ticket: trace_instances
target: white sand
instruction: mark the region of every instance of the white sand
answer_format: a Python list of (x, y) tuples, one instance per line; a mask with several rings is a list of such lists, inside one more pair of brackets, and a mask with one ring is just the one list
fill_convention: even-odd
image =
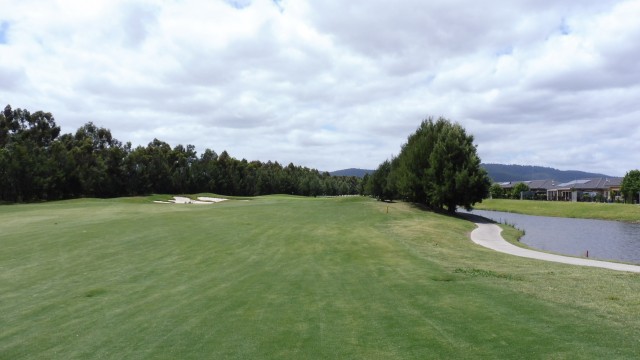
[(228, 199), (219, 198), (205, 197), (198, 197), (196, 201), (186, 197), (174, 196), (173, 200), (165, 201), (154, 201), (154, 203), (171, 204), (212, 204), (228, 200)]
[(228, 200), (229, 199), (221, 198), (201, 197), (198, 197), (197, 199), (201, 201), (217, 203), (218, 202), (220, 202)]

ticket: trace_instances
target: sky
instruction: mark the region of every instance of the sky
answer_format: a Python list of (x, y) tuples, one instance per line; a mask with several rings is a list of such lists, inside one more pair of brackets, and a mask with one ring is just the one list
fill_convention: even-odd
[(429, 0), (382, 1), (378, 0), (172, 0), (148, 1), (96, 0), (0, 0), (0, 105), (52, 113), (64, 133), (73, 133), (88, 121), (108, 129), (119, 141), (145, 146), (156, 137), (172, 146), (193, 144), (200, 155), (208, 148), (241, 159), (291, 163), (327, 171), (354, 167), (372, 169), (398, 152), (423, 119), (444, 117), (463, 126), (472, 135), (482, 162), (545, 166), (622, 176), (640, 164), (640, 0), (523, 0), (519, 1)]

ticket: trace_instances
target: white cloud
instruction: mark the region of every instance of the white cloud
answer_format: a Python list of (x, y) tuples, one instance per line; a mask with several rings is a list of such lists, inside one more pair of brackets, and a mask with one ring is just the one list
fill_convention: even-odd
[(241, 158), (288, 162), (328, 170), (351, 167), (372, 168), (395, 152), (426, 116), (443, 116), (461, 123), (475, 138), (483, 161), (539, 165), (604, 172), (617, 176), (640, 166), (632, 155), (638, 153), (640, 76), (640, 48), (636, 44), (640, 34), (640, 1), (524, 1), (506, 4), (501, 1), (384, 1), (154, 0), (140, 1), (0, 0), (0, 101), (7, 105), (52, 112), (67, 133), (90, 121), (110, 129), (119, 140), (145, 145), (155, 137), (173, 144), (194, 144), (201, 154), (206, 147)]

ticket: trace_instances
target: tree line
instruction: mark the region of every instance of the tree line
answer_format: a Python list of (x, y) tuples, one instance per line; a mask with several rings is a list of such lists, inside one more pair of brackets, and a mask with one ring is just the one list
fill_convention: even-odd
[(193, 145), (178, 145), (173, 148), (165, 142), (155, 139), (146, 146), (133, 147), (130, 142), (124, 143), (114, 138), (109, 130), (88, 122), (72, 134), (62, 134), (51, 113), (40, 111), (32, 113), (25, 109), (13, 109), (8, 104), (0, 115), (0, 202), (25, 202), (86, 197), (113, 197), (155, 194), (180, 194), (206, 192), (232, 196), (250, 196), (280, 193), (307, 196), (330, 195), (350, 195), (363, 193), (361, 180), (355, 177), (335, 177), (326, 172), (290, 164), (283, 166), (277, 162), (267, 162), (239, 160), (224, 151), (219, 154), (208, 148), (199, 157)]
[(473, 136), (467, 134), (463, 127), (444, 118), (435, 119), (429, 118), (421, 123), (416, 132), (410, 135), (407, 141), (402, 147), (399, 155), (381, 163), (373, 175), (363, 180), (363, 191), (382, 200), (393, 200), (398, 199), (423, 204), (435, 210), (445, 210), (451, 213), (455, 212), (458, 206), (468, 208), (487, 197), (491, 182), (486, 171), (481, 167)]

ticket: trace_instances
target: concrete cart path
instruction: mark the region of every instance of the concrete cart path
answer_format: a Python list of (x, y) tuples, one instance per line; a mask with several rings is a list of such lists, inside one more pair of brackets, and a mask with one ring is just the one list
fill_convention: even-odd
[(514, 245), (503, 239), (501, 235), (502, 229), (497, 225), (488, 221), (484, 222), (476, 218), (474, 221), (478, 227), (471, 232), (471, 240), (477, 244), (501, 252), (517, 256), (529, 258), (568, 264), (604, 268), (620, 271), (635, 272), (640, 272), (640, 266), (615, 263), (610, 262), (571, 257), (545, 253), (522, 248)]

